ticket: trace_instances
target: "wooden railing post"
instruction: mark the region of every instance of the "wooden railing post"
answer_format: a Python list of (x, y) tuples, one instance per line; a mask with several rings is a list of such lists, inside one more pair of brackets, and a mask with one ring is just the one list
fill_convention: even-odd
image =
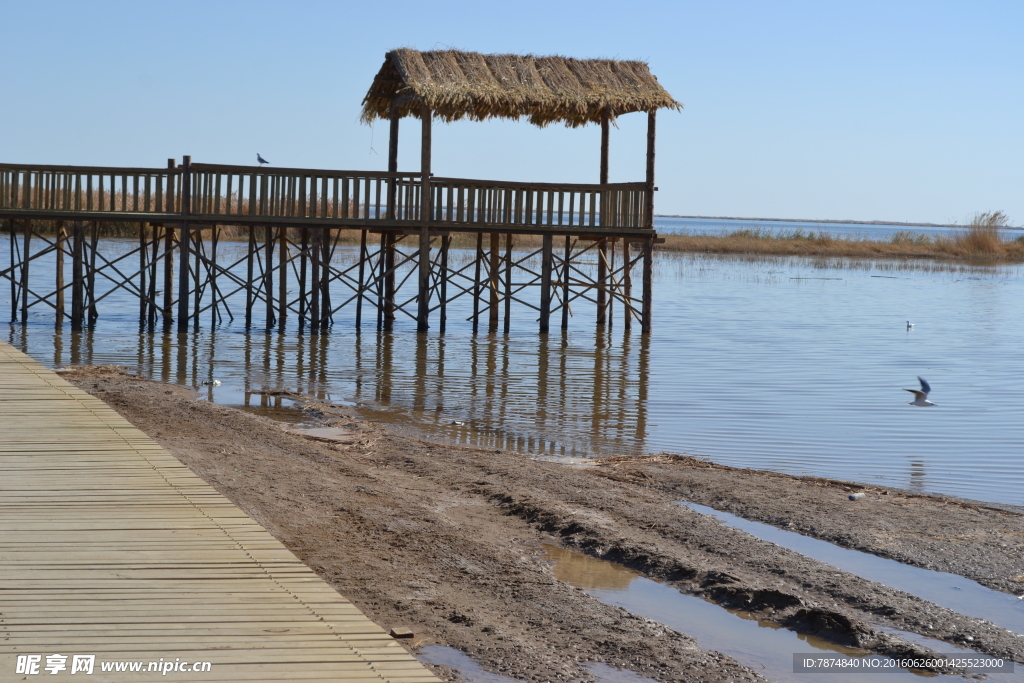
[(179, 241), (178, 307), (178, 313), (177, 328), (179, 333), (188, 332), (190, 268), (189, 260), (191, 248), (190, 224), (187, 217), (191, 212), (192, 185), (191, 164), (191, 157), (186, 155), (183, 159), (181, 177), (181, 210), (182, 218)]

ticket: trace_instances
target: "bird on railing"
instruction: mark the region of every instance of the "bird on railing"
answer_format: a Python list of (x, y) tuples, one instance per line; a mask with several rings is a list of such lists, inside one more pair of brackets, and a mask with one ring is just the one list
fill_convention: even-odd
[(258, 152), (257, 154), (257, 160), (260, 166), (264, 165), (265, 164), (269, 164), (269, 162), (263, 158), (262, 157)]

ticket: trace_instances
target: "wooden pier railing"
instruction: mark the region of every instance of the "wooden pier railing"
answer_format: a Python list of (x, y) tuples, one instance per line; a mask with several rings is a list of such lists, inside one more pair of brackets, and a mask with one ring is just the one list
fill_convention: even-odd
[[(326, 170), (195, 164), (186, 156), (180, 165), (169, 159), (167, 168), (117, 168), (0, 164), (0, 220), (7, 220), (11, 265), (0, 269), (0, 277), (11, 281), (13, 317), (26, 320), (31, 306), (50, 306), (63, 321), (65, 289), (72, 295), (72, 328), (93, 323), (103, 297), (95, 283), (104, 280), (139, 297), (141, 321), (176, 320), (180, 332), (198, 324), (199, 315), (209, 310), (216, 322), (232, 294), (245, 292), (245, 321), (250, 324), (255, 305), (265, 302), (267, 327), (281, 326), (291, 314), (315, 330), (325, 328), (338, 308), (332, 304), (331, 286), (343, 286), (341, 304), (354, 303), (359, 325), (363, 303), (377, 308), (378, 325), (389, 330), (398, 313), (413, 316), (420, 331), (427, 329), (431, 311), (439, 311), (443, 330), (447, 303), (460, 296), (474, 297), (473, 330), (485, 312), (490, 330), (497, 330), (499, 310), (504, 309), (506, 332), (511, 300), (537, 310), (542, 333), (548, 331), (552, 313), (561, 310), (564, 329), (573, 300), (594, 301), (599, 325), (608, 324), (612, 302), (621, 302), (627, 329), (637, 319), (645, 332), (651, 328), (653, 239), (652, 183), (580, 184), (510, 182), (432, 177), (426, 183), (421, 173)], [(105, 257), (98, 241), (103, 224), (138, 224), (136, 250), (115, 260)], [(248, 230), (248, 252), (241, 275), (238, 263), (218, 264), (217, 247), (221, 229), (233, 226)], [(339, 269), (332, 260), (343, 229), (360, 233), (358, 268)], [(472, 266), (448, 266), (453, 234), (475, 234), (475, 257)], [(30, 286), (33, 260), (55, 258), (56, 282), (53, 291)], [(527, 259), (513, 257), (513, 235), (518, 246), (531, 234), (542, 243)], [(632, 296), (632, 268), (642, 261), (642, 297)], [(528, 301), (519, 293), (537, 286), (540, 301)], [(137, 269), (127, 273), (126, 260), (138, 257)], [(513, 282), (512, 271), (527, 276), (526, 282)], [(415, 296), (398, 291), (416, 284)], [(411, 235), (419, 235), (418, 245), (410, 250)], [(297, 284), (297, 295), (288, 288), (289, 277)], [(72, 266), (65, 280), (65, 256)], [(536, 255), (540, 267), (527, 264)]]
[[(286, 223), (290, 226), (336, 224), (356, 226), (422, 224), (423, 186), (419, 173), (404, 173), (262, 168), (200, 164), (161, 169), (45, 166), (0, 164), (0, 215), (62, 220), (140, 220), (150, 222), (173, 220), (261, 225)], [(430, 182), (431, 226), (476, 231), (538, 229), (572, 233), (587, 229), (651, 229), (644, 224), (645, 183), (594, 184), (523, 183), (433, 177)]]

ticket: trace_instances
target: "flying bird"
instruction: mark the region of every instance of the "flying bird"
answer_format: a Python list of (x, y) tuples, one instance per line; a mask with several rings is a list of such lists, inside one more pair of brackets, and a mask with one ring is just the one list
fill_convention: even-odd
[(921, 390), (909, 389), (903, 389), (914, 394), (915, 396), (915, 400), (907, 404), (922, 407), (929, 407), (938, 405), (926, 399), (931, 390), (931, 388), (928, 382), (919, 376), (918, 378), (921, 385)]
[(269, 164), (269, 162), (263, 158), (262, 157), (258, 152), (257, 154), (257, 160), (260, 166), (264, 165), (265, 164)]

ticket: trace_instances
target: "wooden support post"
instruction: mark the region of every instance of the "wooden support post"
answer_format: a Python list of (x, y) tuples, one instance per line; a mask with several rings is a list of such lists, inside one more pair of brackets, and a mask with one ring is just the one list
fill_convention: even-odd
[(148, 315), (148, 308), (146, 296), (147, 290), (147, 259), (148, 255), (147, 244), (147, 223), (139, 223), (139, 289), (140, 317), (139, 321), (140, 327), (144, 326)]
[(264, 242), (264, 291), (266, 307), (265, 308), (265, 329), (268, 331), (272, 329), (275, 324), (273, 283), (274, 240), (273, 227), (269, 225), (265, 227)]
[[(383, 328), (385, 332), (390, 332), (394, 326), (394, 232), (383, 232), (381, 238), (380, 277), (384, 282), (378, 284), (378, 289), (383, 290), (377, 313), (377, 330)], [(387, 169), (389, 173), (398, 173), (398, 107), (391, 100), (390, 127), (388, 138)], [(398, 220), (398, 178), (393, 176), (388, 179), (387, 195), (388, 219)]]
[(192, 240), (194, 256), (193, 262), (192, 279), (193, 304), (191, 317), (193, 321), (193, 331), (198, 332), (200, 323), (199, 314), (201, 307), (201, 302), (202, 290), (200, 286), (201, 250), (203, 245), (202, 236), (202, 228), (200, 226), (192, 231)]
[(482, 264), (484, 256), (483, 247), (483, 233), (477, 233), (476, 238), (477, 243), (476, 248), (476, 257), (474, 267), (473, 311), (472, 320), (472, 328), (473, 334), (477, 334), (479, 323), (479, 307), (482, 291), (481, 274)]
[[(173, 251), (174, 229), (173, 224), (165, 225), (164, 248), (163, 257), (164, 261), (163, 304), (162, 316), (164, 323), (165, 330), (169, 330), (173, 320), (173, 295), (174, 273)], [(175, 175), (171, 172), (175, 170), (175, 159), (168, 159), (168, 177), (167, 204), (172, 213), (176, 207), (175, 194)], [(111, 197), (113, 197), (113, 189), (111, 189)]]
[(608, 271), (606, 276), (607, 288), (606, 319), (606, 324), (610, 331), (614, 324), (614, 301), (615, 285), (613, 279), (613, 275), (615, 271), (615, 247), (617, 239), (613, 237), (606, 240), (608, 247), (607, 267)]
[(247, 268), (246, 291), (245, 326), (248, 331), (252, 324), (252, 313), (255, 297), (254, 269), (256, 252), (257, 246), (256, 247), (255, 226), (249, 226), (248, 232)]
[(451, 235), (446, 235), (441, 238), (440, 291), (440, 310), (439, 333), (444, 334), (446, 330), (447, 304), (448, 266), (448, 255), (451, 239)]
[[(653, 229), (654, 201), (656, 118), (656, 110), (651, 110), (648, 114), (645, 206), (644, 217), (644, 228)], [(642, 313), (642, 333), (650, 333), (652, 328), (651, 318), (653, 302), (653, 238), (647, 238), (644, 245), (643, 286)]]
[(173, 312), (174, 264), (173, 256), (175, 229), (172, 224), (165, 227), (163, 260), (164, 264), (163, 304), (162, 316), (165, 328), (169, 330), (173, 320)]
[(357, 291), (355, 325), (357, 330), (361, 327), (361, 323), (364, 294), (366, 288), (365, 281), (365, 270), (367, 258), (367, 231), (364, 229), (360, 231), (360, 244)]
[[(392, 100), (390, 111), (389, 145), (388, 168), (388, 173), (397, 173), (398, 148), (399, 132), (399, 111)], [(397, 180), (394, 176), (388, 179), (388, 217), (392, 220), (398, 220), (398, 214), (396, 205), (397, 193)]]
[[(31, 228), (32, 222), (29, 218), (23, 221), (23, 249), (20, 273), (21, 285), (21, 322), (24, 326), (27, 322), (29, 290), (30, 243), (32, 230)], [(30, 193), (30, 189), (28, 185), (25, 187), (26, 199)]]
[(211, 229), (211, 249), (209, 273), (210, 286), (212, 303), (211, 308), (211, 329), (217, 325), (220, 317), (218, 300), (217, 275), (217, 253), (219, 238), (219, 226), (215, 223)]
[(421, 110), (422, 135), (421, 154), (421, 222), (419, 240), (419, 253), (417, 313), (417, 332), (426, 332), (429, 327), (430, 293), (430, 226), (432, 211), (432, 194), (430, 186), (431, 152), (431, 124), (432, 112), (427, 105), (423, 104)]
[(513, 245), (513, 237), (510, 232), (506, 237), (505, 273), (504, 302), (503, 331), (506, 335), (510, 333), (510, 320), (512, 296), (512, 281), (513, 259), (512, 253)]
[(499, 309), (498, 311), (499, 299), (500, 273), (499, 266), (499, 259), (500, 237), (498, 233), (490, 233), (490, 251), (489, 256), (490, 260), (489, 275), (490, 304), (489, 309), (489, 333), (496, 333), (498, 328)]
[(604, 326), (607, 321), (607, 289), (608, 271), (607, 267), (608, 249), (608, 243), (606, 238), (601, 238), (598, 243), (597, 282), (597, 289), (596, 293), (597, 305), (597, 317), (596, 322), (598, 326)]
[[(607, 262), (608, 254), (608, 243), (606, 239), (601, 239), (598, 246), (597, 285), (596, 297), (597, 301), (597, 308), (596, 325), (601, 326), (607, 325), (608, 305), (608, 294), (607, 290), (608, 276)], [(610, 133), (609, 116), (604, 114), (601, 121), (600, 184), (604, 186), (609, 182), (609, 137)], [(600, 213), (599, 218), (601, 226), (606, 226), (610, 224), (608, 191), (602, 186), (600, 197)]]
[(653, 230), (655, 167), (656, 114), (656, 109), (648, 112), (646, 170), (644, 220), (644, 228)]
[(563, 268), (561, 277), (562, 283), (562, 296), (561, 329), (567, 332), (570, 311), (569, 308), (569, 299), (570, 291), (569, 282), (571, 251), (571, 237), (567, 235), (565, 238)]
[(542, 253), (540, 309), (539, 332), (543, 334), (549, 333), (549, 326), (551, 302), (552, 269), (553, 251), (553, 236), (548, 233), (543, 235)]
[(72, 231), (72, 306), (71, 327), (72, 331), (81, 331), (83, 327), (84, 307), (84, 275), (83, 271), (84, 251), (84, 230), (81, 221), (74, 221)]
[(383, 327), (384, 331), (392, 331), (395, 319), (395, 253), (396, 249), (395, 242), (395, 236), (394, 232), (387, 232), (386, 237), (384, 268), (384, 323)]
[(624, 308), (623, 312), (624, 318), (624, 331), (631, 331), (633, 317), (631, 268), (630, 240), (623, 237), (622, 244), (623, 268), (623, 284)]
[(320, 324), (320, 267), (321, 251), (320, 244), (322, 240), (322, 229), (318, 228), (312, 228), (313, 232), (312, 238), (311, 261), (311, 277), (310, 294), (311, 298), (310, 307), (310, 334), (316, 334), (319, 332)]
[(307, 270), (309, 258), (308, 250), (309, 248), (309, 229), (302, 226), (300, 240), (300, 257), (299, 280), (299, 332), (301, 333), (304, 329), (306, 324), (307, 308)]
[(609, 171), (609, 118), (606, 113), (601, 120), (601, 139), (600, 162), (600, 178), (599, 182), (603, 185), (608, 183)]
[(55, 275), (56, 301), (55, 301), (57, 324), (62, 325), (65, 314), (65, 297), (64, 288), (65, 284), (64, 271), (64, 252), (66, 248), (66, 238), (67, 236), (63, 221), (58, 221), (56, 225), (56, 256)]
[(189, 306), (189, 283), (190, 267), (189, 260), (192, 244), (188, 216), (191, 212), (192, 181), (191, 174), (191, 156), (183, 156), (182, 172), (181, 177), (181, 211), (184, 219), (181, 225), (179, 241), (178, 310), (177, 330), (180, 334), (188, 331)]
[(88, 325), (92, 328), (98, 316), (96, 305), (95, 277), (97, 272), (96, 261), (99, 239), (99, 223), (94, 220), (91, 224), (89, 259), (87, 267), (86, 286), (86, 293), (88, 304), (87, 308), (88, 316)]
[(15, 246), (17, 237), (15, 223), (14, 219), (8, 219), (9, 235), (9, 258), (11, 278), (9, 278), (11, 295), (11, 323), (17, 322), (18, 308), (17, 304), (19, 295), (18, 286), (18, 281), (15, 277), (17, 263)]
[(376, 289), (377, 299), (377, 324), (376, 328), (378, 332), (382, 330), (384, 315), (384, 289), (385, 255), (387, 237), (387, 233), (381, 233), (380, 238), (380, 242), (377, 260), (377, 285)]
[(331, 277), (330, 265), (332, 256), (331, 229), (327, 227), (323, 227), (322, 232), (321, 250), (322, 248), (321, 265), (320, 298), (321, 304), (320, 329), (325, 330), (329, 327), (332, 313), (332, 309), (329, 285)]
[(651, 319), (653, 296), (653, 238), (648, 238), (644, 241), (643, 248), (643, 286), (641, 320), (642, 318), (641, 329), (642, 333), (650, 333), (652, 328)]
[(148, 311), (148, 324), (151, 331), (155, 329), (155, 325), (156, 315), (158, 308), (156, 304), (156, 288), (160, 238), (159, 231), (162, 227), (158, 224), (152, 224), (150, 268), (149, 287), (148, 293), (150, 301), (150, 305)]
[(280, 227), (278, 238), (279, 244), (279, 268), (278, 289), (279, 295), (277, 324), (279, 332), (284, 330), (287, 314), (287, 271), (289, 256), (287, 241), (287, 227)]

